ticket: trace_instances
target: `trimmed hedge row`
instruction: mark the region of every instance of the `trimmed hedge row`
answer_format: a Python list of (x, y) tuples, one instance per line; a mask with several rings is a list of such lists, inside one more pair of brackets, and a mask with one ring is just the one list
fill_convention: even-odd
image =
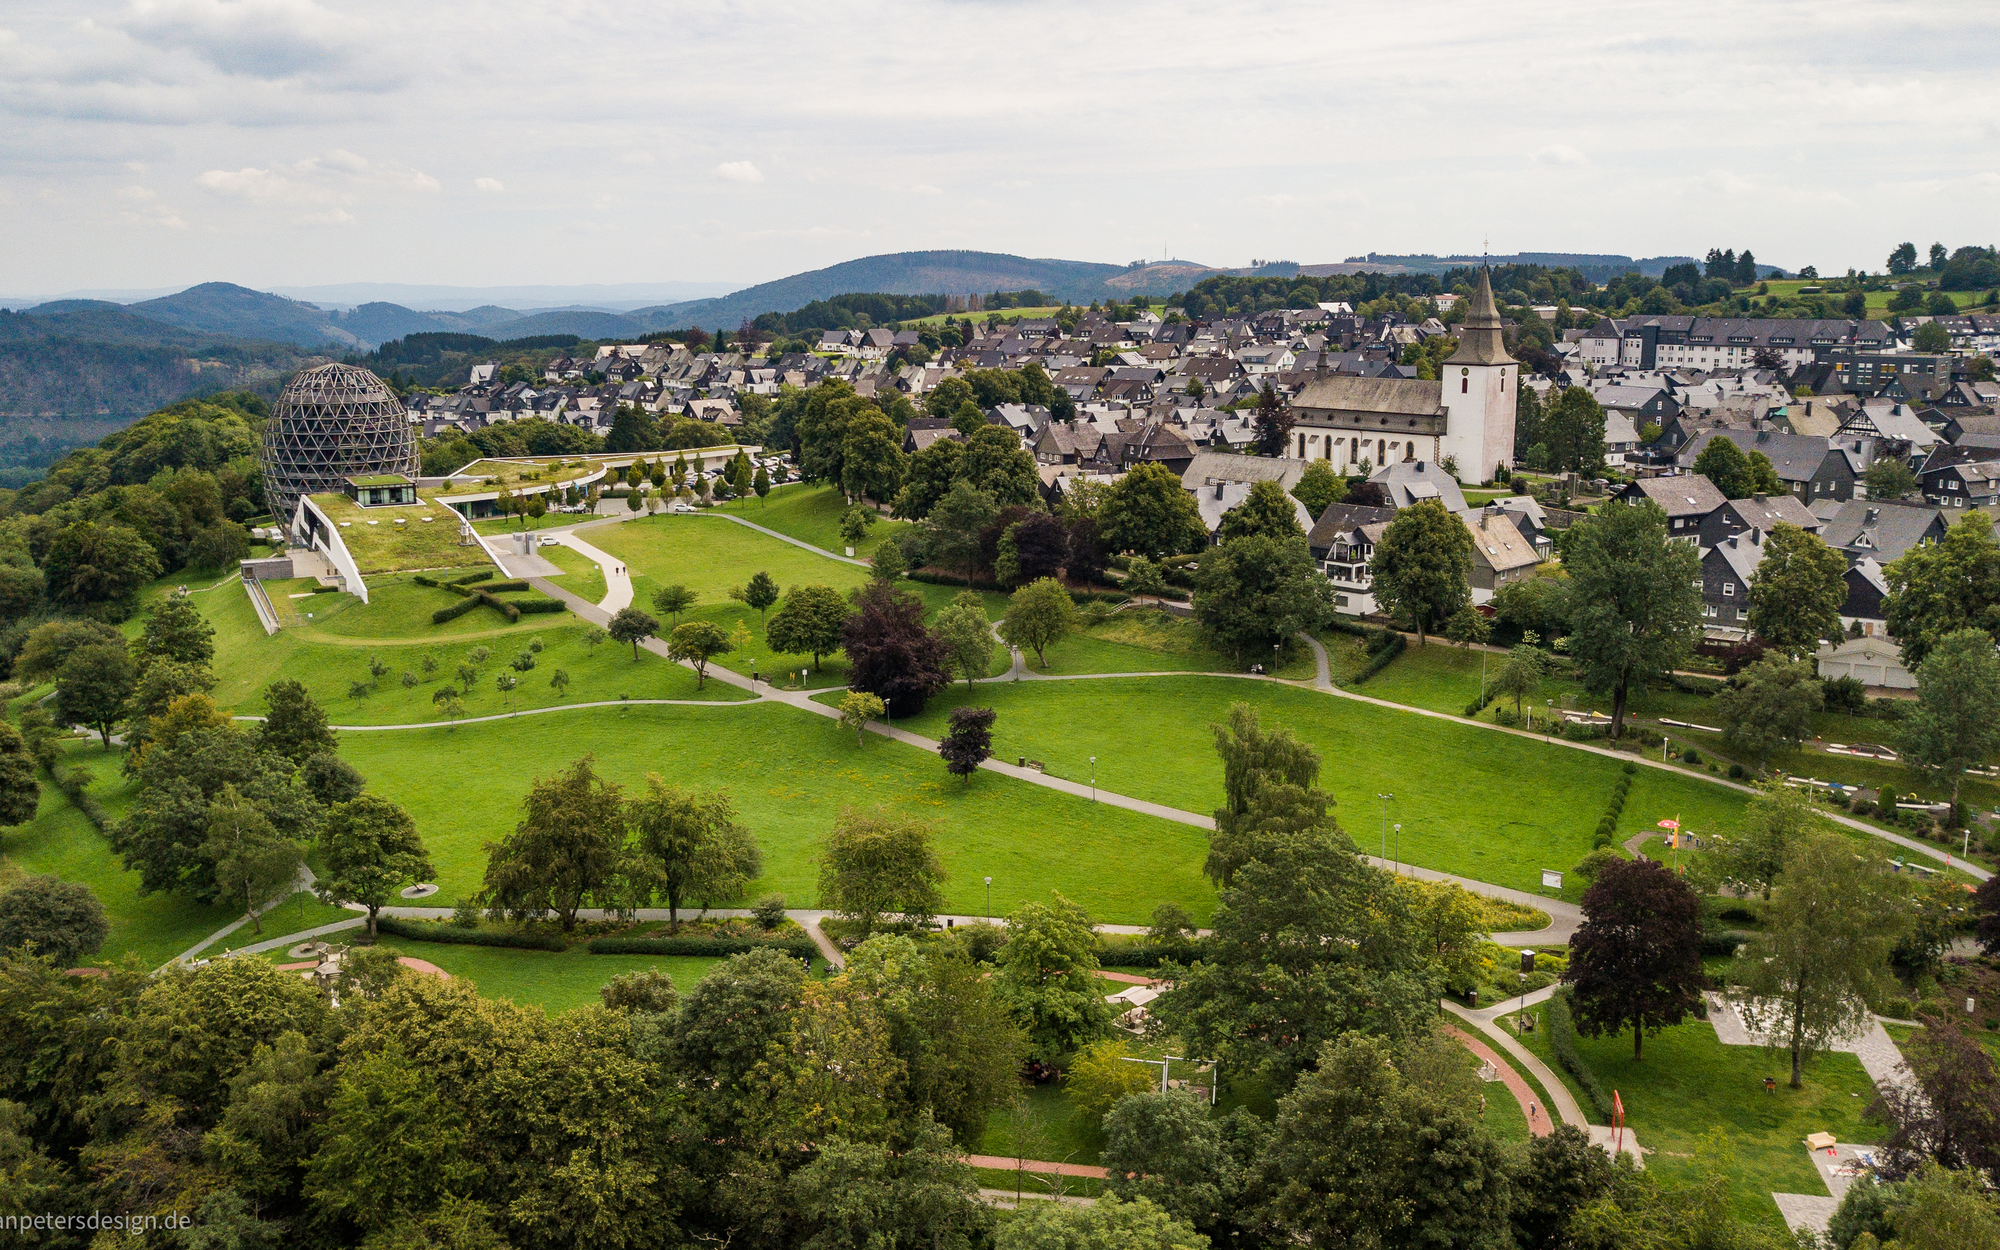
[(451, 579), (451, 584), (462, 585), (479, 582), (491, 579), (495, 574), (493, 570), (488, 569), (477, 571)]
[(1376, 675), (1402, 654), (1407, 646), (1407, 640), (1402, 634), (1387, 628), (1372, 632), (1375, 636), (1367, 643), (1368, 661), (1352, 681), (1351, 685), (1360, 685)]
[(460, 928), (441, 922), (412, 922), (384, 916), (378, 918), (377, 927), (380, 933), (408, 940), (450, 944), (553, 951), (560, 952), (568, 948), (560, 938), (548, 935)]
[(1202, 949), (1198, 943), (1189, 947), (1175, 948), (1152, 945), (1110, 946), (1099, 951), (1099, 962), (1105, 966), (1156, 967), (1164, 963), (1173, 962), (1190, 964), (1201, 957)]
[(1620, 776), (1615, 783), (1604, 815), (1600, 818), (1593, 837), (1593, 848), (1610, 846), (1615, 839), (1617, 821), (1622, 812), (1636, 772), (1636, 766), (1629, 762), (1624, 765)]
[(568, 610), (568, 605), (560, 600), (550, 598), (529, 601), (511, 605), (521, 614), (561, 613)]
[(529, 583), (523, 579), (504, 582), (497, 582), (490, 586), (481, 587), (482, 591), (489, 593), (519, 592), (530, 589)]
[(1576, 1035), (1569, 1005), (1567, 987), (1557, 990), (1547, 1001), (1545, 1016), (1548, 1022), (1551, 1049), (1560, 1064), (1574, 1076), (1596, 1108), (1601, 1118), (1609, 1120), (1614, 1110), (1612, 1101), (1594, 1072), (1577, 1051), (1575, 1045)]
[(764, 948), (777, 949), (795, 958), (811, 958), (819, 955), (818, 949), (810, 939), (803, 936), (776, 942), (744, 938), (714, 938), (683, 936), (649, 937), (610, 937), (593, 938), (585, 947), (592, 954), (655, 955), (664, 956), (729, 956)]
[(462, 616), (479, 606), (479, 599), (467, 597), (458, 603), (434, 611), (431, 619), (434, 624), (443, 624)]

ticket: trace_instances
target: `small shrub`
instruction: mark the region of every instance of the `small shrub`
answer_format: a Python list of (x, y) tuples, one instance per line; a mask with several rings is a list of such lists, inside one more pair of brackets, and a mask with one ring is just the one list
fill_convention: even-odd
[(753, 917), (765, 931), (775, 930), (785, 919), (785, 898), (781, 895), (769, 895), (759, 901), (752, 910)]
[(503, 673), (496, 676), (496, 685), (499, 691), (505, 693), (517, 689), (519, 679), (510, 673)]
[(535, 636), (530, 639), (528, 646), (528, 650), (532, 653), (539, 654), (544, 650), (544, 642), (540, 636)]
[(1697, 765), (1701, 763), (1701, 757), (1695, 749), (1691, 748), (1687, 748), (1682, 752), (1681, 756), (1682, 762), (1692, 765)]
[(369, 682), (358, 680), (350, 682), (348, 693), (350, 698), (366, 698), (372, 691), (373, 687)]
[(526, 672), (532, 670), (536, 665), (536, 657), (533, 651), (522, 651), (510, 663), (512, 668), (519, 672)]
[(1745, 770), (1740, 763), (1731, 763), (1727, 770), (1727, 776), (1732, 779), (1741, 780), (1747, 775)]
[(400, 680), (403, 687), (407, 689), (412, 688), (419, 684), (419, 680), (415, 673), (406, 669), (402, 674)]
[(482, 911), (475, 899), (469, 898), (460, 898), (454, 907), (451, 923), (456, 927), (463, 929), (477, 929)]

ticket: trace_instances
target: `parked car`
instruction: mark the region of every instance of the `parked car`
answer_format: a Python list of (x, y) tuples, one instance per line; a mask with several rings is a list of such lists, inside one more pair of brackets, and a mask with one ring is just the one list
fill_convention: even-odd
[(539, 546), (546, 547), (560, 545), (560, 541), (557, 537), (550, 535), (544, 535), (539, 538)]

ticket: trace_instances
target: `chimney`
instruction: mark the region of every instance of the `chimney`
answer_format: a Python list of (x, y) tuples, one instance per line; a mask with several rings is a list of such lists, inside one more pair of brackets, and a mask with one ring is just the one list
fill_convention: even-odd
[(1865, 510), (1864, 521), (1864, 525), (1872, 525), (1878, 520), (1879, 514), (1879, 508), (1871, 506)]

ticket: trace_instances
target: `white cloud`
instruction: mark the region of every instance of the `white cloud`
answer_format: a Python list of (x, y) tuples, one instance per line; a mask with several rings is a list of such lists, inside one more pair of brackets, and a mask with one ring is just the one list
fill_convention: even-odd
[(1530, 154), (1530, 161), (1539, 165), (1561, 167), (1587, 167), (1591, 162), (1585, 154), (1573, 146), (1558, 143), (1545, 146)]
[(748, 160), (719, 163), (715, 168), (715, 173), (726, 180), (747, 184), (755, 184), (765, 182), (765, 177), (754, 163)]
[(257, 207), (311, 209), (292, 218), (301, 224), (351, 224), (355, 219), (349, 208), (395, 201), (412, 195), (427, 196), (441, 192), (439, 181), (424, 172), (389, 163), (376, 163), (341, 148), (288, 165), (207, 170), (195, 179), (196, 185), (218, 196), (243, 201)]
[(910, 189), (912, 193), (928, 196), (939, 196), (943, 194), (942, 190), (936, 186), (928, 184), (915, 184)]
[(188, 52), (227, 74), (266, 79), (281, 79), (337, 67), (359, 53), (364, 24), (328, 11), (310, 0), (133, 0), (121, 25), (132, 37), (152, 47)]
[(474, 187), (479, 191), (485, 193), (500, 193), (506, 190), (501, 180), (493, 177), (480, 177), (473, 181)]

